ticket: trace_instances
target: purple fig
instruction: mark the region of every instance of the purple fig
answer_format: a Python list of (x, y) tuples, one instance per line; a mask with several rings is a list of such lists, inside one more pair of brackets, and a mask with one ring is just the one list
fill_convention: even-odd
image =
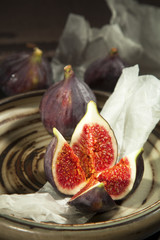
[(109, 56), (108, 56), (98, 59), (89, 65), (85, 72), (84, 76), (84, 80), (91, 88), (92, 89), (100, 90), (109, 92), (113, 92), (113, 91), (120, 76), (124, 67), (128, 66), (127, 65), (120, 57), (116, 48), (112, 48), (110, 53)]
[(9, 96), (34, 90), (43, 89), (48, 88), (52, 83), (53, 82), (52, 77), (52, 72), (51, 67), (48, 61), (43, 57), (42, 52), (39, 48), (34, 48), (34, 51), (31, 53), (25, 52), (15, 53), (6, 57), (1, 63), (0, 66), (0, 85), (1, 89), (5, 94), (5, 95)]
[(92, 100), (96, 101), (96, 98), (93, 92), (89, 87), (84, 81), (80, 81), (75, 75), (70, 65), (67, 65), (64, 69), (64, 78), (63, 80), (52, 85), (45, 93), (42, 98), (40, 105), (40, 110), (41, 118), (42, 122), (49, 133), (53, 135), (53, 127), (57, 128), (65, 138), (70, 138), (73, 132), (75, 127), (85, 113), (88, 102)]

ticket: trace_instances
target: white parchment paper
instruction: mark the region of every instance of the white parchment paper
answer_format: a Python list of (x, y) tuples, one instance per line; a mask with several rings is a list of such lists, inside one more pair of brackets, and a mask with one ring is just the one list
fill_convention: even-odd
[(21, 218), (31, 219), (37, 222), (53, 222), (63, 224), (77, 224), (84, 223), (90, 219), (94, 214), (87, 214), (85, 215), (79, 212), (73, 207), (72, 207), (67, 204), (69, 197), (62, 196), (56, 192), (48, 182), (36, 193), (24, 194), (10, 194), (12, 195), (6, 194), (0, 195), (0, 214), (10, 214), (16, 217)]
[(139, 68), (137, 64), (135, 66), (124, 69), (119, 79), (114, 91), (107, 102), (105, 104), (101, 112), (101, 114), (109, 123), (114, 131), (117, 139), (118, 145), (119, 158), (123, 157), (139, 148), (143, 147), (144, 144), (160, 118), (160, 80), (155, 77), (151, 75), (147, 75), (139, 76)]

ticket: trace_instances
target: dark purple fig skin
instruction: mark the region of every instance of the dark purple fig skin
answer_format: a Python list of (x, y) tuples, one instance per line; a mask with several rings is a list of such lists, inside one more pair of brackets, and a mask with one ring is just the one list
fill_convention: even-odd
[(46, 152), (44, 158), (45, 159), (44, 162), (44, 171), (46, 176), (46, 180), (56, 189), (56, 186), (53, 178), (52, 167), (52, 162), (55, 150), (57, 143), (57, 139), (58, 138), (54, 137), (53, 138), (47, 147)]
[(143, 150), (138, 156), (136, 162), (136, 177), (135, 182), (132, 189), (128, 195), (132, 194), (136, 189), (139, 185), (142, 179), (144, 172), (144, 163), (143, 154)]
[(87, 104), (91, 99), (96, 102), (96, 98), (93, 92), (85, 82), (78, 79), (72, 70), (72, 74), (63, 80), (50, 86), (45, 93), (42, 98), (40, 105), (40, 113), (42, 122), (45, 127), (49, 133), (53, 135), (53, 127), (56, 127), (59, 131), (66, 139), (70, 139), (75, 128), (77, 124), (86, 112)]
[[(17, 53), (14, 53), (8, 56), (1, 62), (0, 67), (0, 87), (6, 96), (9, 96), (21, 93), (27, 92), (32, 90), (45, 89), (49, 87), (53, 82), (53, 77), (51, 67), (48, 61), (43, 56), (43, 55), (32, 61), (33, 53), (29, 52), (21, 52)], [(36, 83), (34, 83), (34, 80), (36, 76)]]
[(112, 199), (106, 191), (104, 186), (102, 182), (99, 186), (95, 186), (95, 187), (82, 194), (76, 198), (72, 200), (73, 199), (69, 200), (68, 204), (77, 208), (79, 211), (87, 213), (100, 213), (108, 211), (113, 209), (117, 207), (116, 203)]
[(92, 89), (105, 91), (109, 92), (113, 92), (113, 91), (120, 76), (124, 67), (128, 66), (127, 65), (119, 56), (116, 50), (114, 49), (112, 49), (110, 55), (103, 58), (98, 59), (89, 65), (85, 72), (84, 76), (84, 80), (91, 88)]

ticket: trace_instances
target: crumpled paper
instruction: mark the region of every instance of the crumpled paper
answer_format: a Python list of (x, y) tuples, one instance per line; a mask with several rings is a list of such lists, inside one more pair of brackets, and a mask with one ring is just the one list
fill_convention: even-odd
[(159, 24), (160, 20), (160, 8), (151, 6), (144, 4), (140, 4), (136, 1), (118, 0), (106, 0), (106, 6), (110, 8), (112, 15), (110, 23), (105, 25), (98, 29), (90, 26), (89, 22), (81, 15), (73, 14), (69, 15), (61, 37), (60, 36), (59, 44), (55, 52), (55, 55), (52, 60), (52, 69), (55, 82), (62, 80), (64, 77), (63, 69), (65, 65), (71, 64), (75, 72), (77, 77), (83, 80), (85, 71), (88, 65), (98, 58), (106, 56), (112, 47), (116, 47), (122, 59), (127, 62), (131, 66), (137, 64), (139, 65), (141, 74), (151, 74), (159, 78), (160, 76), (160, 32)]
[[(137, 62), (140, 67), (141, 73), (146, 74), (151, 74), (159, 78), (160, 78), (160, 32), (160, 7), (157, 7), (145, 4), (140, 4), (136, 1), (120, 0), (106, 0), (107, 3), (112, 13), (112, 16), (110, 21), (110, 25), (118, 25), (122, 32), (124, 37), (131, 39), (134, 43), (138, 44), (142, 47), (142, 51)], [(125, 51), (125, 45), (124, 48)]]
[[(101, 29), (91, 28), (88, 22), (84, 18), (83, 16), (72, 14), (70, 14), (66, 23), (64, 30), (60, 39), (59, 44), (51, 63), (54, 77), (54, 81), (57, 82), (64, 78), (64, 66), (71, 64), (76, 75), (79, 79), (83, 80), (84, 73), (88, 65), (98, 58), (106, 56), (109, 52), (112, 47), (117, 47), (120, 55), (124, 60), (130, 64), (136, 64), (139, 57), (141, 56), (142, 48), (139, 44), (135, 43), (130, 39), (124, 36), (121, 30), (117, 24), (103, 26)], [(125, 45), (125, 50), (123, 49)]]
[(139, 76), (139, 66), (135, 64), (135, 66), (124, 69), (118, 81), (114, 91), (105, 104), (100, 114), (107, 120), (114, 131), (118, 144), (118, 151), (119, 159), (138, 149), (142, 147), (147, 140), (149, 135), (156, 125), (160, 119), (160, 80), (155, 77), (151, 75), (145, 75)]
[(10, 214), (18, 218), (22, 218), (31, 219), (37, 222), (53, 222), (61, 224), (81, 224), (87, 222), (94, 214), (87, 214), (85, 215), (79, 212), (73, 207), (68, 205), (67, 203), (70, 198), (62, 196), (55, 191), (48, 181), (39, 191), (35, 193), (25, 194), (4, 194), (0, 195), (0, 214)]

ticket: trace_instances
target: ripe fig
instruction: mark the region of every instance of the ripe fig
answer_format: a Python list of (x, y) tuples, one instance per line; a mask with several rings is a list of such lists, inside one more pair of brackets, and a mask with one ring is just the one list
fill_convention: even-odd
[(105, 189), (105, 187), (103, 183), (101, 181), (101, 183), (95, 179), (91, 179), (85, 186), (85, 187), (72, 197), (68, 202), (69, 205), (74, 206), (81, 212), (90, 213), (96, 212), (97, 213), (105, 212), (117, 207), (116, 203), (112, 199)]
[(48, 88), (52, 83), (52, 73), (51, 68), (49, 63), (42, 55), (42, 51), (38, 48), (34, 48), (34, 49), (33, 53), (24, 52), (16, 53), (13, 54), (8, 56), (1, 62), (0, 67), (0, 85), (1, 89), (5, 94), (5, 95), (9, 96), (33, 90)]
[(73, 195), (81, 189), (86, 183), (86, 179), (85, 174), (83, 170), (80, 165), (80, 162), (78, 158), (74, 153), (73, 150), (68, 143), (61, 134), (55, 127), (53, 130), (55, 136), (49, 145), (46, 151), (45, 156), (44, 167), (47, 179), (52, 185), (52, 186), (57, 188), (61, 193), (68, 195)]
[(70, 146), (67, 142), (57, 129), (53, 130), (56, 140), (51, 140), (53, 141), (47, 149), (44, 160), (45, 168), (46, 175), (51, 184), (55, 187), (61, 192), (67, 195), (74, 195), (85, 185), (89, 178), (105, 169), (114, 165), (116, 161), (117, 157), (117, 143), (114, 134), (109, 125), (99, 114), (95, 102), (91, 101), (87, 105), (86, 113), (76, 127), (72, 137)]
[(92, 88), (90, 89), (95, 89), (109, 92), (113, 92), (113, 91), (120, 76), (124, 67), (128, 66), (127, 65), (120, 57), (116, 48), (112, 48), (110, 52), (110, 54), (105, 57), (95, 60), (94, 62), (89, 65), (85, 72), (84, 77), (84, 81)]
[(123, 199), (134, 191), (138, 186), (142, 178), (144, 170), (144, 164), (142, 155), (143, 151), (143, 149), (134, 152), (123, 158), (115, 165), (111, 168), (107, 169), (100, 173), (98, 177), (98, 181), (103, 182), (105, 186), (107, 193), (111, 196), (113, 200), (119, 200)]
[[(125, 198), (130, 194), (135, 191), (139, 184), (142, 178), (144, 169), (144, 164), (142, 156), (143, 148), (139, 150), (134, 152), (123, 158), (115, 165), (111, 168), (109, 168), (91, 177), (90, 178), (85, 186), (69, 200), (68, 204), (74, 206), (81, 211), (85, 211), (96, 212), (100, 212), (110, 210), (117, 206), (116, 202)], [(103, 182), (103, 185), (99, 184)]]
[(64, 69), (64, 80), (54, 84), (47, 90), (42, 98), (40, 105), (40, 111), (42, 123), (50, 134), (53, 134), (53, 127), (57, 128), (65, 138), (70, 139), (75, 127), (80, 120), (83, 116), (85, 114), (87, 105), (90, 100), (96, 101), (96, 98), (94, 94), (87, 84), (77, 78), (74, 73), (71, 66), (67, 65)]
[(106, 120), (99, 114), (97, 107), (95, 102), (90, 101), (87, 106), (87, 110), (85, 115), (77, 125), (73, 133), (70, 144), (74, 152), (79, 158), (81, 162), (81, 165), (88, 179), (94, 172), (99, 172), (114, 165), (117, 159), (117, 150), (118, 152), (117, 141), (113, 131)]

